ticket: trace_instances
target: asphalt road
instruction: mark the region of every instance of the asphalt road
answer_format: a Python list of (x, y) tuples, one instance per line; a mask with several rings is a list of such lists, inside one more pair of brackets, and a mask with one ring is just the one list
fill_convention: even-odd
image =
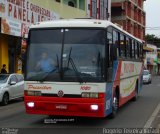
[[(21, 134), (38, 133), (38, 134), (45, 133), (45, 134), (52, 133), (78, 134), (80, 133), (87, 134), (101, 133), (105, 130), (106, 133), (110, 133), (108, 129), (109, 128), (115, 128), (118, 130), (115, 131), (122, 131), (118, 128), (143, 128), (145, 124), (160, 101), (160, 76), (158, 77), (154, 77), (152, 81), (152, 84), (146, 85), (144, 85), (142, 90), (137, 101), (135, 102), (131, 101), (126, 104), (122, 107), (120, 109), (116, 117), (117, 118), (111, 119), (107, 118), (103, 119), (87, 118), (79, 118), (65, 117), (67, 118), (61, 117), (49, 118), (48, 116), (38, 115), (29, 115), (25, 113), (24, 103), (23, 100), (17, 100), (10, 102), (10, 104), (6, 106), (0, 106), (0, 129), (1, 127), (0, 133), (6, 134), (4, 133), (7, 132), (15, 132), (15, 134)], [(53, 123), (48, 123), (51, 122)]]

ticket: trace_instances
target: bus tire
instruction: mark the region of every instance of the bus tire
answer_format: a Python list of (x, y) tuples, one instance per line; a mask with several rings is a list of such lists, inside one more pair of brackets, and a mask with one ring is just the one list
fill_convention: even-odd
[(6, 91), (6, 93), (4, 93), (2, 101), (2, 105), (4, 106), (8, 104), (9, 100), (9, 95)]
[(135, 93), (136, 93), (132, 100), (135, 101), (137, 101), (138, 97), (138, 82), (136, 82), (136, 84)]
[(111, 119), (115, 118), (116, 115), (118, 110), (119, 104), (119, 100), (118, 93), (119, 92), (115, 91), (112, 104), (113, 104), (112, 107), (112, 114), (111, 112), (110, 116)]

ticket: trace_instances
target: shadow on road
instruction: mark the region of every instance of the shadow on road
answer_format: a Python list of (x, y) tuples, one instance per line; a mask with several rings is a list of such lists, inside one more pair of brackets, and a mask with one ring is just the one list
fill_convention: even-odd
[[(24, 101), (24, 98), (18, 98), (14, 100), (9, 101), (9, 103), (6, 106), (10, 106), (10, 105), (16, 104), (16, 103), (19, 103)], [(0, 103), (0, 107), (2, 107), (3, 105)], [(5, 107), (5, 106), (4, 106)]]

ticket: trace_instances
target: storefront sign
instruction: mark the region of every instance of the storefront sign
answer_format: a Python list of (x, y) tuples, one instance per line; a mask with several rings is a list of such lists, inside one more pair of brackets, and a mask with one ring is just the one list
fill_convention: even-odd
[(31, 3), (30, 0), (0, 0), (0, 17), (2, 17), (1, 26), (1, 32), (7, 34), (17, 36), (23, 36), (27, 34), (28, 32), (28, 28), (31, 24), (35, 24), (37, 22), (51, 20), (59, 19), (59, 15), (56, 13), (44, 8), (34, 4), (35, 3)]

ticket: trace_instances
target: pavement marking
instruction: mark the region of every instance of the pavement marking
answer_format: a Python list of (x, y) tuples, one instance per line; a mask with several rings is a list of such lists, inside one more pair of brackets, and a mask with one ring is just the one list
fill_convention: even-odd
[(144, 126), (144, 128), (150, 128), (153, 122), (158, 114), (160, 110), (160, 102), (158, 105), (148, 120)]

